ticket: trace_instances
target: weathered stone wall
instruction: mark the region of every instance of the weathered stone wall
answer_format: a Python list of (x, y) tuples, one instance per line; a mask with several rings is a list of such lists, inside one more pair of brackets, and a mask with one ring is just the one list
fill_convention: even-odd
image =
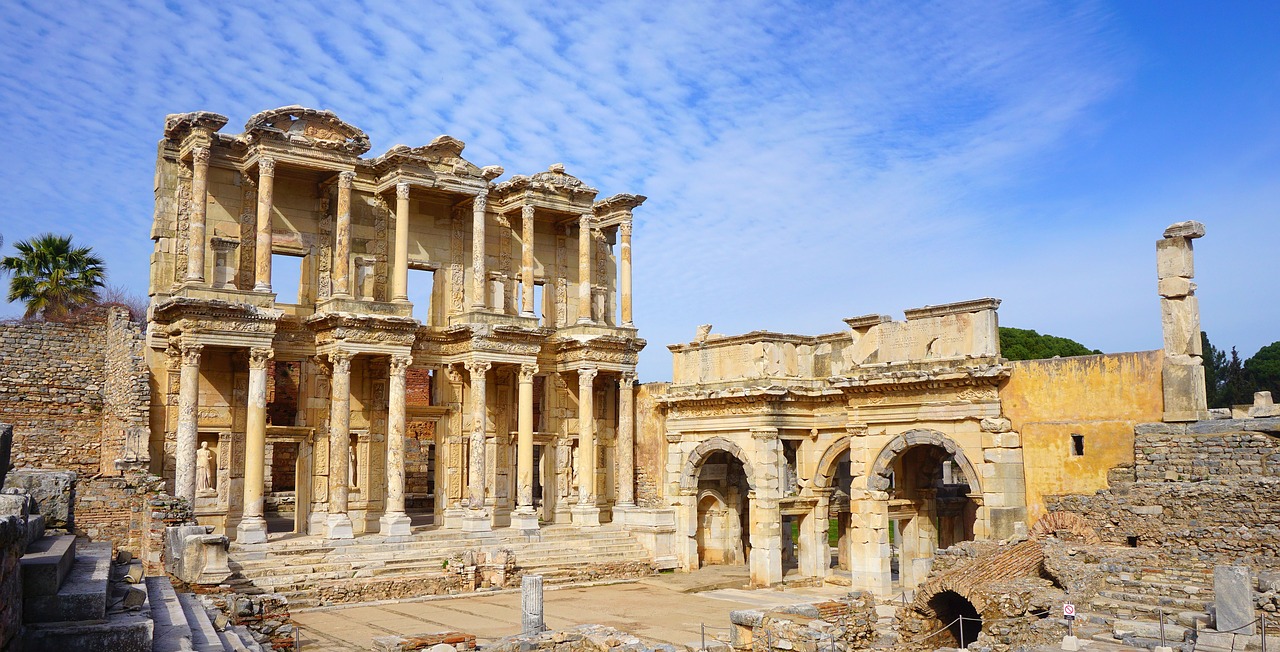
[(146, 426), (150, 394), (146, 370), (142, 359), (143, 335), (141, 326), (129, 320), (128, 310), (116, 306), (91, 310), (71, 322), (0, 322), (0, 420), (15, 425), (13, 464), (17, 467), (56, 468), (76, 471), (83, 478), (102, 473), (116, 475), (114, 460), (120, 456), (128, 426)]
[(128, 550), (136, 556), (142, 556), (142, 540), (146, 531), (150, 508), (148, 502), (162, 491), (162, 480), (145, 472), (131, 471), (124, 476), (94, 478), (79, 481), (76, 491), (76, 532), (94, 541), (112, 542), (116, 548)]
[(658, 406), (657, 397), (666, 394), (670, 383), (646, 383), (638, 386), (635, 399), (636, 423), (635, 448), (636, 486), (636, 501), (639, 506), (649, 508), (663, 507), (663, 473), (667, 456), (664, 417)]
[(868, 649), (875, 638), (876, 604), (874, 596), (867, 592), (853, 592), (845, 598), (813, 604), (798, 604), (779, 607), (765, 611), (753, 610), (739, 610), (730, 613), (731, 644), (734, 649), (766, 652), (799, 650), (804, 651), (828, 650), (839, 651)]
[(0, 650), (7, 649), (9, 644), (22, 629), (22, 587), (19, 560), (24, 551), (27, 539), (26, 524), (17, 516), (5, 515), (0, 517)]

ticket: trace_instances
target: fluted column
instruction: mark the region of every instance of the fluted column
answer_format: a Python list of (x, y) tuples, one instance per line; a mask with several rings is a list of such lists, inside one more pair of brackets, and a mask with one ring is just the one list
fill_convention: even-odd
[(386, 472), (387, 476), (387, 508), (380, 522), (380, 534), (398, 536), (411, 534), (411, 522), (405, 511), (405, 461), (404, 452), (406, 429), (406, 372), (412, 361), (412, 356), (408, 354), (391, 355), (388, 406), (388, 422)]
[(409, 234), (410, 185), (404, 182), (396, 184), (397, 205), (396, 203), (395, 251), (392, 301), (407, 301), (408, 242)]
[(487, 373), (493, 365), (488, 361), (471, 361), (465, 365), (470, 374), (472, 427), (469, 446), (468, 513), (464, 516), (463, 531), (482, 531), (491, 529), (491, 522), (485, 510), (485, 494), (486, 458), (485, 450), (487, 423), (486, 409), (487, 395)]
[(592, 267), (591, 263), (592, 233), (594, 218), (591, 213), (583, 213), (579, 219), (579, 315), (576, 323), (583, 324), (593, 324), (592, 313)]
[(571, 509), (575, 525), (584, 526), (592, 526), (599, 525), (599, 509), (596, 505), (595, 485), (596, 449), (593, 398), (593, 382), (599, 371), (593, 367), (578, 369), (579, 385), (578, 408), (579, 442), (578, 477), (579, 481), (579, 502)]
[(329, 429), (329, 508), (325, 528), (325, 537), (332, 539), (348, 539), (354, 536), (352, 523), (348, 515), (350, 435), (350, 367), (353, 354), (347, 351), (338, 350), (328, 354), (332, 366)]
[(350, 296), (351, 213), (351, 192), (356, 173), (352, 171), (344, 171), (339, 174), (338, 181), (337, 213), (335, 235), (335, 245), (332, 264), (333, 276), (333, 292), (335, 296), (347, 298)]
[(177, 447), (175, 455), (175, 493), (177, 497), (184, 498), (194, 506), (195, 496), (195, 474), (198, 427), (198, 406), (199, 368), (202, 344), (183, 342), (179, 348), (181, 359), (177, 432), (176, 431)]
[(522, 270), (521, 274), (522, 286), (522, 304), (521, 317), (536, 317), (533, 307), (535, 294), (534, 275), (534, 243), (535, 209), (526, 195), (525, 202), (522, 208)]
[(267, 542), (267, 524), (264, 517), (264, 484), (266, 429), (267, 368), (269, 360), (274, 356), (271, 348), (251, 348), (250, 353), (248, 406), (246, 420), (246, 429), (243, 518), (237, 527), (237, 541), (242, 544)]
[(473, 285), (470, 305), (472, 310), (484, 310), (487, 304), (486, 295), (487, 274), (485, 257), (486, 241), (485, 231), (486, 227), (487, 195), (487, 189), (477, 194), (473, 203), (473, 262)]
[(521, 530), (537, 530), (538, 520), (534, 507), (533, 484), (534, 468), (534, 418), (533, 393), (534, 378), (538, 371), (538, 365), (526, 363), (521, 365), (518, 378), (517, 449), (517, 508), (512, 516), (512, 527)]
[(187, 281), (203, 283), (205, 279), (206, 224), (208, 176), (208, 166), (210, 158), (210, 150), (205, 147), (194, 147), (192, 151), (192, 208), (188, 226), (188, 264), (186, 276)]
[(631, 254), (632, 224), (629, 213), (627, 217), (619, 226), (619, 288), (622, 327), (634, 328), (632, 312), (632, 258)]
[(255, 292), (272, 292), (272, 240), (271, 219), (273, 207), (273, 194), (275, 159), (267, 157), (259, 159), (259, 175), (257, 201), (255, 259)]
[(635, 507), (634, 454), (634, 398), (636, 374), (630, 371), (623, 371), (619, 379), (619, 400), (618, 404), (619, 416), (616, 449), (618, 472), (618, 508)]

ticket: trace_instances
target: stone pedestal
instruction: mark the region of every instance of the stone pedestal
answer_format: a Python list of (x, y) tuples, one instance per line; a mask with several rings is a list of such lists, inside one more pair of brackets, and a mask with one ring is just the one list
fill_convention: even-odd
[(387, 536), (407, 536), (411, 534), (411, 519), (405, 514), (385, 514), (379, 520), (379, 534)]
[(492, 521), (488, 513), (483, 510), (468, 510), (462, 518), (461, 529), (465, 532), (487, 532), (492, 531)]
[(600, 508), (594, 505), (582, 504), (572, 506), (571, 511), (573, 524), (578, 527), (596, 527), (600, 526)]
[(537, 513), (533, 511), (527, 511), (517, 510), (511, 513), (511, 528), (527, 535), (537, 534), (540, 528)]
[(354, 531), (352, 522), (346, 513), (331, 513), (327, 515), (325, 523), (323, 536), (327, 539), (350, 539), (354, 538)]
[(264, 518), (260, 516), (247, 516), (236, 526), (236, 542), (242, 544), (265, 543), (267, 540), (267, 524)]
[(443, 509), (443, 523), (442, 525), (444, 529), (461, 529), (464, 518), (466, 514), (466, 510), (456, 507)]

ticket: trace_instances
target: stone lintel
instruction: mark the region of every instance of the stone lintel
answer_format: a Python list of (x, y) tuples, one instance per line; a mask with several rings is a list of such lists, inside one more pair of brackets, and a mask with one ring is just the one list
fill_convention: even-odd
[(927, 305), (921, 308), (909, 309), (904, 311), (905, 316), (908, 321), (931, 317), (938, 317), (955, 314), (961, 314), (977, 312), (987, 310), (996, 310), (1001, 303), (1000, 299), (990, 297), (943, 304), (933, 305)]
[(865, 328), (892, 321), (892, 319), (889, 315), (871, 314), (861, 316), (848, 318), (843, 320), (850, 328), (855, 330)]

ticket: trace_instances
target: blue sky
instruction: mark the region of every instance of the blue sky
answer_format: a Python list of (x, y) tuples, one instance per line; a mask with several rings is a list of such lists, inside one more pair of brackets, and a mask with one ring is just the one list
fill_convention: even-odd
[[(1062, 335), (1111, 353), (1160, 347), (1153, 244), (1168, 223), (1194, 218), (1207, 224), (1208, 236), (1196, 243), (1202, 323), (1218, 346), (1237, 345), (1245, 357), (1280, 336), (1276, 265), (1280, 228), (1280, 11), (1278, 3), (792, 2), (686, 2), (671, 3), (134, 3), (9, 3), (0, 16), (0, 112), (6, 143), (0, 150), (0, 230), (7, 244), (49, 230), (68, 233), (105, 256), (112, 282), (146, 293), (155, 147), (166, 113), (208, 109), (228, 116), (234, 132), (256, 111), (292, 103), (330, 109), (369, 132), (375, 155), (398, 143), (419, 145), (444, 132), (466, 141), (469, 160), (527, 175), (558, 161), (607, 194), (635, 191), (651, 198), (635, 215), (636, 321), (650, 343), (639, 368), (644, 381), (670, 378), (669, 343), (691, 340), (700, 322), (728, 334), (764, 329), (815, 334), (841, 330), (844, 317), (984, 296), (1001, 297), (1001, 323)], [(21, 314), (15, 305), (0, 304), (0, 317)]]

